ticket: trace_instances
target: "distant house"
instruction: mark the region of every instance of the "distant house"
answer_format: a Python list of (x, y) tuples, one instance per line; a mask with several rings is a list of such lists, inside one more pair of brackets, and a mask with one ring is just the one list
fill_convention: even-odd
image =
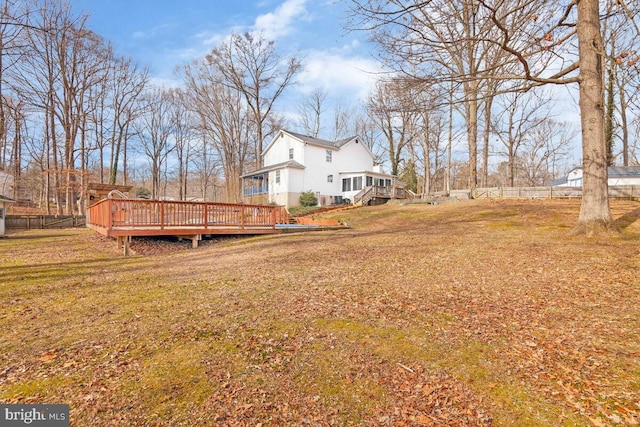
[(375, 156), (359, 136), (355, 136), (337, 141), (331, 141), (315, 138), (284, 130), (280, 130), (275, 137), (265, 148), (263, 154), (263, 167), (243, 175), (243, 194), (245, 203), (272, 203), (289, 207), (299, 205), (300, 194), (307, 191), (314, 192), (321, 206), (344, 203), (349, 201), (366, 187), (392, 187), (396, 181), (395, 176), (383, 172), (380, 166), (375, 164)]
[[(608, 169), (608, 185), (611, 186), (636, 185), (640, 186), (640, 166), (610, 166)], [(551, 182), (547, 185), (555, 187), (582, 187), (582, 183), (583, 171), (582, 167), (577, 167), (570, 171), (566, 177)]]
[(0, 196), (7, 196), (13, 193), (13, 187), (14, 183), (13, 176), (5, 172), (0, 170)]
[(15, 201), (4, 196), (0, 194), (0, 237), (3, 237), (5, 234), (5, 220), (7, 211), (11, 204), (15, 203)]

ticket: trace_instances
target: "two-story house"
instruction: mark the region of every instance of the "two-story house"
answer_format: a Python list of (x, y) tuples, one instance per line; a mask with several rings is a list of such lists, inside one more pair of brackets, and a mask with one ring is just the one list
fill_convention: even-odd
[(395, 183), (395, 176), (384, 173), (379, 165), (375, 165), (375, 156), (363, 141), (357, 136), (337, 141), (330, 141), (306, 136), (281, 129), (263, 151), (263, 168), (242, 175), (244, 202), (249, 203), (272, 203), (289, 207), (299, 205), (300, 193), (311, 191), (315, 193), (321, 206), (346, 203), (367, 186), (392, 187)]

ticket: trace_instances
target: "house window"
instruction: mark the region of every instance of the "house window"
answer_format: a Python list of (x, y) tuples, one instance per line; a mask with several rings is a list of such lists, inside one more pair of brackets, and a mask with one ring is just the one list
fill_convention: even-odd
[(280, 183), (280, 170), (276, 170), (275, 173), (275, 183), (278, 184)]
[(352, 179), (353, 183), (352, 187), (354, 191), (357, 190), (362, 190), (362, 177), (360, 176), (356, 177), (353, 177)]
[(331, 163), (332, 161), (332, 151), (330, 150), (326, 150), (326, 162)]
[(369, 176), (366, 176), (366, 186), (372, 186), (373, 184), (373, 177)]
[(328, 175), (327, 178), (327, 182), (332, 183), (333, 181), (333, 175)]
[(289, 160), (293, 160), (294, 156), (294, 150), (295, 149), (291, 148), (289, 150)]
[(344, 178), (342, 181), (342, 192), (351, 191), (351, 178)]

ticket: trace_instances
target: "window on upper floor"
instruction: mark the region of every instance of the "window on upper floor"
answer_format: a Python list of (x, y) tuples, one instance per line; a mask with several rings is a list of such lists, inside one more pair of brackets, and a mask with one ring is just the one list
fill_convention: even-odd
[(333, 175), (328, 175), (327, 177), (327, 181), (328, 183), (332, 183), (333, 181)]
[(326, 150), (326, 162), (331, 163), (332, 161), (332, 151), (330, 150)]
[(294, 150), (295, 149), (291, 148), (289, 150), (289, 160), (293, 160), (294, 156)]

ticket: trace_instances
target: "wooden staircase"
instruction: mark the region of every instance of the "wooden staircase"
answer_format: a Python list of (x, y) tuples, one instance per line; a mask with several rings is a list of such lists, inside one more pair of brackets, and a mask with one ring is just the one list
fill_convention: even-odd
[(412, 198), (412, 193), (407, 190), (403, 187), (397, 186), (388, 187), (378, 186), (367, 186), (354, 196), (353, 201), (353, 206), (366, 206), (370, 205), (372, 201), (379, 199), (389, 200), (390, 199), (403, 199)]

